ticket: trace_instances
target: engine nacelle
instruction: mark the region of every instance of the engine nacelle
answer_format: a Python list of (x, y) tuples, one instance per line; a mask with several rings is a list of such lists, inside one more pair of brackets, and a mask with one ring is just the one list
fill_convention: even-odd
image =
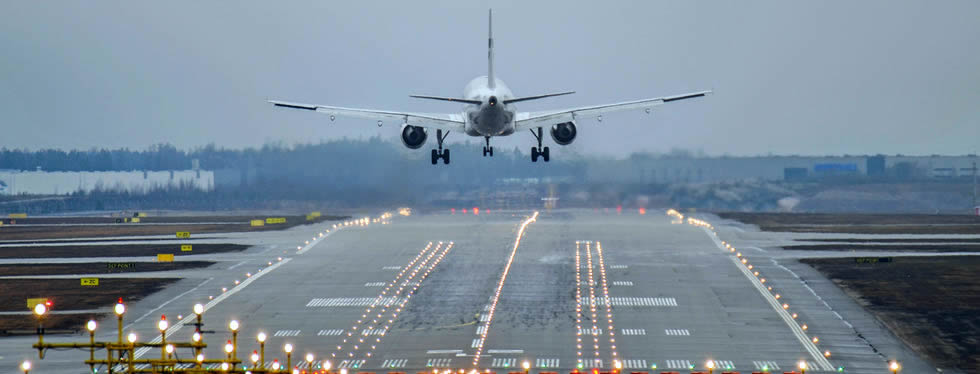
[(560, 123), (551, 127), (550, 132), (552, 138), (555, 143), (564, 146), (572, 143), (576, 137), (577, 133), (577, 129), (573, 121)]
[(423, 146), (427, 138), (427, 134), (425, 128), (403, 124), (401, 131), (401, 140), (405, 146), (411, 149), (417, 149)]

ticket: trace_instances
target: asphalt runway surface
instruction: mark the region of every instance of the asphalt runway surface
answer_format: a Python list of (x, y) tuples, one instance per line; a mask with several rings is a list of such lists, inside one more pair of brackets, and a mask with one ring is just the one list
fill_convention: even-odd
[[(231, 335), (226, 326), (233, 319), (240, 322), (238, 357), (248, 362), (259, 332), (267, 334), (265, 362), (286, 364), (285, 343), (295, 346), (291, 362), (305, 369), (304, 355), (314, 353), (316, 364), (328, 359), (335, 370), (415, 372), (448, 369), (519, 371), (526, 361), (532, 372), (598, 368), (607, 371), (619, 363), (624, 371), (702, 371), (711, 359), (718, 371), (791, 371), (803, 360), (811, 372), (884, 373), (887, 359), (899, 359), (909, 372), (933, 371), (843, 293), (809, 267), (765, 249), (758, 235), (747, 240), (754, 249), (742, 249), (755, 266), (750, 272), (720, 242), (727, 239), (738, 247), (743, 227), (717, 227), (718, 237), (706, 228), (677, 223), (659, 211), (617, 214), (582, 210), (559, 210), (552, 212), (493, 212), (396, 216), (384, 223), (334, 229), (334, 221), (297, 227), (285, 231), (221, 234), (221, 241), (254, 245), (242, 253), (184, 256), (177, 259), (220, 261), (212, 267), (178, 272), (127, 274), (123, 276), (184, 276), (177, 284), (128, 306), (125, 333), (135, 332), (142, 341), (160, 337), (155, 325), (163, 313), (171, 323), (167, 341), (188, 341), (193, 331), (191, 310), (195, 303), (206, 304), (205, 325), (208, 358), (224, 357), (222, 348)], [(38, 373), (90, 373), (82, 363), (88, 351), (49, 351), (42, 361), (30, 347), (36, 337), (0, 339), (0, 371), (9, 372), (24, 359), (31, 359)], [(100, 321), (98, 339), (115, 339), (115, 319)], [(780, 295), (777, 304), (752, 271), (760, 271)], [(45, 341), (87, 341), (87, 336), (46, 336)], [(159, 349), (136, 350), (140, 358), (160, 357)], [(192, 358), (189, 350), (181, 349), (179, 358)]]

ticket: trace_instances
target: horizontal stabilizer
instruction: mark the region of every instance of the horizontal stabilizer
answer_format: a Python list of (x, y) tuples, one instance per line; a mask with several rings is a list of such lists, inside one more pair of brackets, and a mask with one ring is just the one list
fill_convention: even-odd
[(417, 98), (437, 100), (465, 103), (479, 105), (483, 103), (478, 100), (473, 100), (457, 98), (443, 97), (430, 96), (418, 95), (410, 95), (410, 97)]
[(503, 100), (503, 103), (507, 104), (517, 102), (533, 100), (557, 96), (566, 95), (571, 94), (576, 92), (572, 91), (569, 91), (567, 92), (555, 93), (524, 97)]

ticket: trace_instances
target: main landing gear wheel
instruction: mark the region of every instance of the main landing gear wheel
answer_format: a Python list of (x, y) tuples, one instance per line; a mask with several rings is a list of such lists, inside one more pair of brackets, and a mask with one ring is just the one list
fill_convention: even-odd
[(531, 132), (537, 140), (537, 147), (532, 147), (531, 152), (531, 156), (532, 162), (537, 162), (538, 156), (542, 157), (544, 162), (548, 162), (550, 159), (550, 151), (549, 147), (542, 147), (543, 131), (541, 127), (538, 127), (536, 132), (532, 128)]
[(439, 150), (433, 149), (431, 152), (431, 161), (432, 165), (436, 165), (439, 159), (442, 159), (444, 164), (450, 164), (450, 149)]
[(437, 137), (438, 149), (433, 149), (431, 152), (431, 161), (432, 165), (436, 165), (441, 157), (445, 165), (450, 163), (450, 149), (443, 149), (443, 142), (448, 135), (448, 130), (444, 136), (441, 129), (437, 129)]
[(550, 148), (546, 146), (545, 148), (544, 146), (540, 152), (537, 147), (532, 147), (531, 154), (532, 162), (537, 162), (538, 157), (542, 157), (544, 162), (549, 162), (550, 158)]

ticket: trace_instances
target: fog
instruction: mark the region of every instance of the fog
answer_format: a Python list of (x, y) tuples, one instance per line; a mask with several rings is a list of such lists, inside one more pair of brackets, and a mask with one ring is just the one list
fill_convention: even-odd
[[(21, 1), (0, 4), (0, 109), (3, 133), (0, 146), (18, 148), (146, 147), (163, 142), (185, 149), (212, 143), (225, 147), (257, 147), (270, 142), (301, 143), (344, 138), (396, 137), (397, 123), (377, 128), (372, 121), (340, 119), (332, 124), (324, 115), (275, 109), (263, 100), (276, 99), (332, 105), (426, 112), (460, 111), (456, 104), (412, 99), (409, 94), (457, 96), (468, 79), (486, 74), (486, 10), (494, 7), (497, 74), (520, 96), (567, 90), (578, 91), (573, 95), (522, 104), (520, 110), (545, 110), (714, 89), (715, 96), (658, 107), (651, 116), (640, 113), (607, 115), (604, 122), (583, 121), (577, 142), (552, 153), (555, 158), (577, 153), (623, 157), (632, 152), (665, 152), (673, 148), (700, 150), (709, 155), (808, 154), (960, 154), (977, 152), (980, 135), (980, 48), (980, 3), (975, 1), (685, 2), (481, 1), (473, 2), (190, 2), (138, 3), (119, 1), (47, 3)], [(528, 133), (493, 140), (500, 149), (530, 149), (534, 140)], [(481, 140), (453, 133), (449, 142)]]

